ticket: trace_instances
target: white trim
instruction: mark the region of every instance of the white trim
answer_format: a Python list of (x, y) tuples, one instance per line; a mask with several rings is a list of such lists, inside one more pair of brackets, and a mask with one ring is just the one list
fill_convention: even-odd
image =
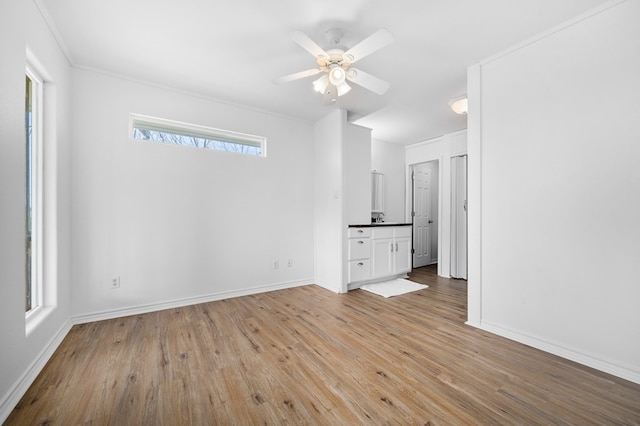
[(467, 233), (468, 237), (467, 246), (468, 260), (467, 275), (467, 324), (476, 327), (480, 326), (482, 315), (482, 89), (482, 68), (479, 64), (468, 68), (467, 79), (467, 87), (469, 103), (469, 108), (467, 120), (468, 127), (467, 132), (467, 180), (468, 217)]
[(486, 65), (502, 57), (517, 51), (531, 44), (533, 44), (554, 34), (577, 24), (629, 0), (613, 0), (604, 4), (591, 9), (550, 29), (537, 34), (523, 41), (501, 51), (479, 62), (478, 65)]
[(73, 325), (71, 320), (67, 320), (49, 342), (45, 346), (31, 364), (9, 390), (0, 400), (0, 423), (3, 423), (8, 417), (40, 373), (46, 364), (52, 356), (68, 333)]
[(129, 307), (71, 316), (73, 324), (80, 324), (122, 317), (126, 316), (143, 314), (163, 310), (193, 305), (238, 297), (285, 289), (313, 284), (313, 278), (308, 278), (303, 280), (284, 282), (275, 284), (260, 286), (239, 290), (214, 293), (207, 295), (183, 298), (167, 301), (140, 305)]
[(640, 371), (634, 370), (632, 366), (624, 365), (600, 358), (591, 354), (582, 352), (575, 349), (563, 346), (513, 330), (499, 326), (488, 321), (482, 320), (479, 328), (486, 331), (555, 355), (615, 376), (640, 384)]
[(39, 12), (49, 29), (54, 39), (58, 45), (70, 66), (75, 65), (75, 61), (71, 54), (70, 50), (69, 50), (48, 11), (41, 0), (33, 0), (35, 5)]
[[(455, 136), (467, 132), (467, 127), (462, 129), (456, 130), (449, 133), (444, 134), (437, 136), (432, 137), (426, 140), (406, 145), (405, 146), (405, 151), (411, 149), (431, 144), (439, 142), (446, 137), (450, 137)], [(463, 154), (455, 154), (458, 155), (465, 155)], [(420, 163), (415, 163), (418, 164)]]
[(219, 98), (212, 94), (207, 94), (170, 85), (153, 82), (123, 74), (104, 70), (79, 64), (71, 64), (72, 68), (82, 71), (141, 85), (182, 95), (197, 98), (221, 105), (240, 109), (270, 116), (285, 120), (294, 121), (301, 123), (312, 124), (316, 121), (312, 119), (301, 118), (279, 113), (258, 107), (254, 107)]

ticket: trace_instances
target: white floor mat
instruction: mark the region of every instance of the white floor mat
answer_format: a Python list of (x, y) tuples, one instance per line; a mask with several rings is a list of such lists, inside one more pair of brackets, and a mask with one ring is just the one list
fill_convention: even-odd
[(386, 298), (420, 290), (429, 287), (426, 285), (420, 284), (404, 279), (395, 279), (393, 280), (371, 284), (367, 284), (360, 287), (360, 289), (382, 296)]

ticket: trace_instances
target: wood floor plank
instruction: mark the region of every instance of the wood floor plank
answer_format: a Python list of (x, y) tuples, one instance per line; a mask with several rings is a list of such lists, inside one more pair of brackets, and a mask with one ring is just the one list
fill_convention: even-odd
[(420, 425), (497, 424), (640, 425), (640, 385), (597, 371), (466, 325), (466, 281), (437, 278), (435, 266), (413, 270), (410, 279), (429, 285), (428, 289), (387, 299), (359, 290), (339, 295), (315, 286), (307, 286), (74, 326), (5, 423), (11, 425), (138, 424), (142, 425), (357, 424), (416, 424)]

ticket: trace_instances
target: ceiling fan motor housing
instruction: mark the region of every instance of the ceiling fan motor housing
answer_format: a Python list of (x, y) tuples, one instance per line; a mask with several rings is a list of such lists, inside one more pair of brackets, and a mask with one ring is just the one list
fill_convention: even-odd
[(316, 62), (319, 68), (323, 69), (324, 71), (329, 72), (332, 65), (337, 65), (343, 68), (343, 69), (347, 69), (351, 64), (352, 56), (350, 61), (349, 58), (350, 55), (344, 55), (345, 50), (341, 49), (331, 49), (326, 51), (329, 56), (318, 56)]

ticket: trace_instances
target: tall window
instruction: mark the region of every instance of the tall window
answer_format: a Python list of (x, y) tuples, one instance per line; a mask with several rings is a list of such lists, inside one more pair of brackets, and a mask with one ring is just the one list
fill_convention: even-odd
[(43, 119), (42, 104), (43, 85), (42, 79), (28, 66), (26, 72), (25, 111), (26, 157), (26, 269), (26, 291), (25, 310), (28, 315), (36, 311), (42, 304), (42, 177), (43, 173), (42, 150)]

